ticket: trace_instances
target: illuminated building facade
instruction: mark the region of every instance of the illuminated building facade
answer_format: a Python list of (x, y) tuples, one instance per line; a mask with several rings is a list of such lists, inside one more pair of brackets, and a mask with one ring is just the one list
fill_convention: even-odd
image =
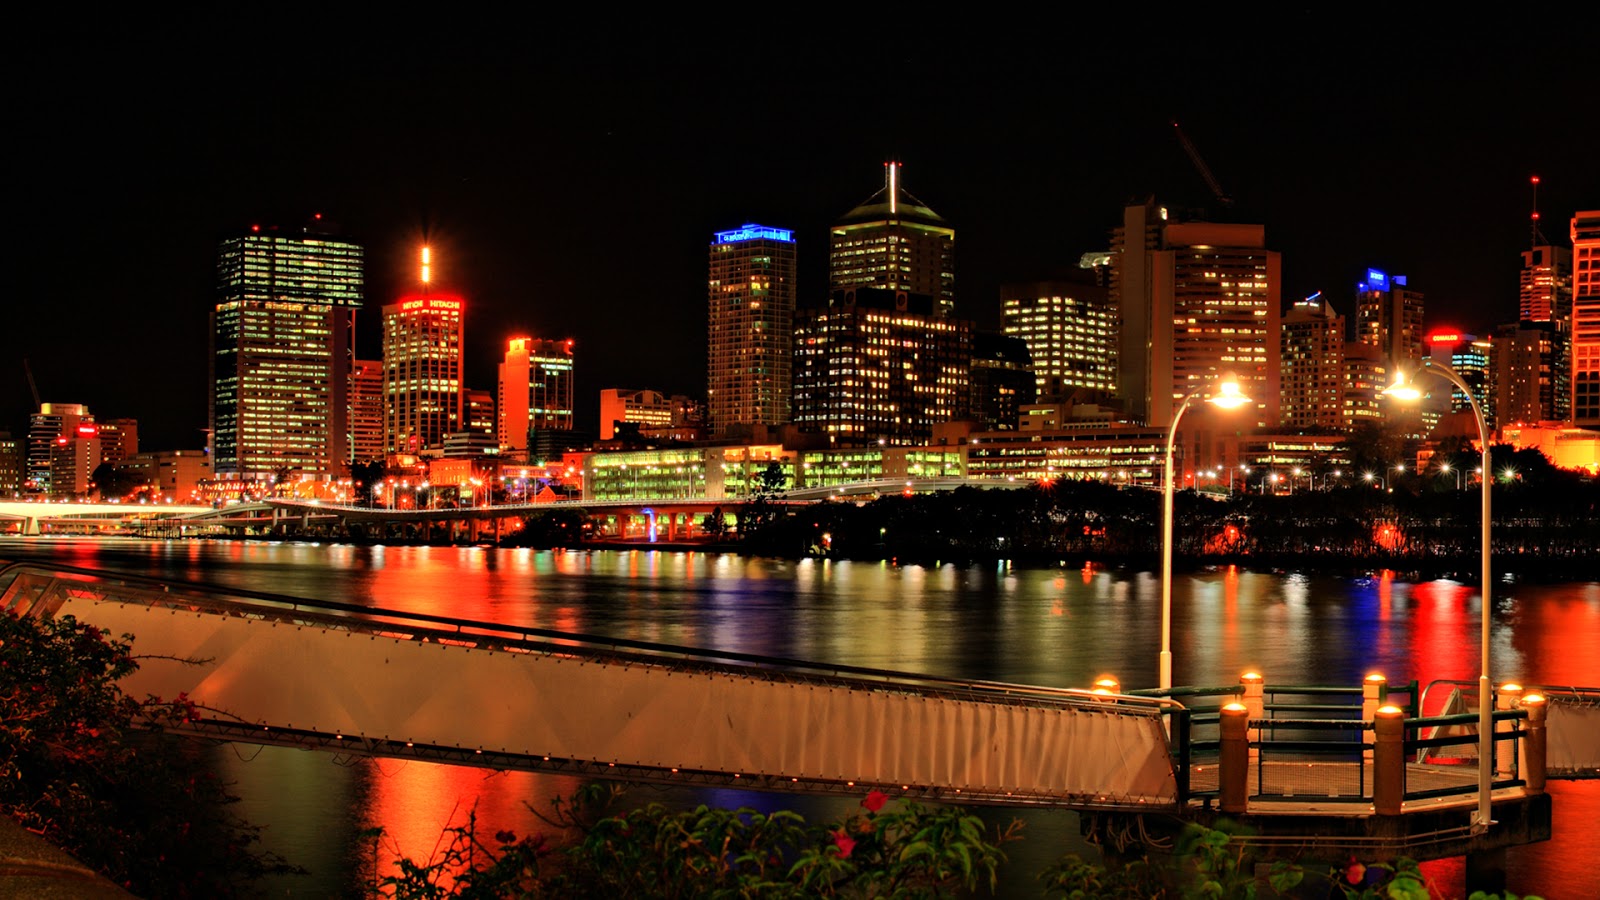
[(1015, 481), (1048, 481), (1060, 478), (1104, 481), (1114, 484), (1154, 484), (1160, 469), (1167, 435), (1165, 429), (1096, 423), (1093, 427), (1069, 428), (1054, 432), (1004, 432), (976, 434), (963, 447), (968, 477)]
[(776, 462), (784, 474), (784, 485), (796, 486), (798, 455), (778, 445), (750, 445), (599, 452), (567, 455), (571, 464), (582, 467), (583, 500), (612, 500), (673, 498), (738, 499), (748, 496), (768, 466)]
[(1281, 325), (1280, 358), (1282, 368), (1280, 422), (1286, 428), (1338, 430), (1343, 427), (1345, 322), (1319, 293), (1296, 303), (1284, 316)]
[(779, 425), (790, 421), (793, 371), (792, 343), (796, 298), (796, 244), (791, 230), (748, 224), (740, 228), (716, 233), (709, 248), (707, 406), (708, 424), (713, 436), (723, 437), (757, 425)]
[(1387, 367), (1393, 372), (1399, 366), (1413, 372), (1426, 353), (1423, 330), (1424, 294), (1408, 288), (1406, 276), (1392, 276), (1382, 271), (1369, 268), (1363, 281), (1358, 284), (1356, 296), (1356, 341), (1378, 348)]
[(142, 452), (128, 460), (127, 469), (149, 487), (153, 499), (178, 503), (198, 502), (200, 498), (200, 483), (212, 477), (210, 456), (199, 450)]
[(210, 425), (215, 471), (220, 475), (255, 476), (288, 470), (312, 476), (341, 472), (348, 453), (348, 378), (353, 355), (354, 316), (364, 299), (364, 251), (361, 245), (306, 228), (296, 231), (256, 226), (223, 239), (219, 246), (215, 303), (210, 320)]
[(1586, 428), (1600, 428), (1600, 209), (1577, 212), (1571, 221), (1572, 258), (1573, 262), (1571, 355), (1572, 387), (1571, 420), (1574, 425)]
[(574, 425), (574, 340), (543, 340), (526, 337), (510, 339), (507, 351), (499, 368), (498, 399), (493, 431), (501, 448), (508, 453), (523, 453), (529, 450), (529, 433), (552, 431), (570, 432)]
[(382, 360), (354, 360), (351, 369), (349, 395), (349, 425), (350, 445), (349, 462), (381, 462), (385, 458), (384, 417), (384, 382)]
[(902, 187), (899, 162), (885, 163), (885, 186), (846, 214), (831, 227), (829, 257), (830, 291), (875, 287), (935, 297), (935, 315), (950, 315), (954, 309), (954, 231), (943, 219)]
[[(1472, 394), (1486, 418), (1488, 424), (1492, 429), (1496, 421), (1494, 405), (1491, 395), (1494, 379), (1491, 372), (1492, 342), (1478, 339), (1473, 335), (1456, 332), (1436, 332), (1429, 335), (1430, 358), (1435, 362), (1447, 365), (1461, 376), (1472, 390)], [(1471, 405), (1466, 394), (1452, 384), (1449, 388), (1448, 412), (1470, 412)]]
[(1522, 263), (1519, 282), (1519, 301), (1520, 321), (1565, 321), (1570, 318), (1572, 291), (1572, 254), (1569, 248), (1545, 245), (1532, 247), (1521, 253)]
[(387, 453), (415, 455), (425, 448), (442, 446), (444, 435), (461, 430), (462, 414), (463, 322), (464, 302), (459, 296), (433, 294), (402, 297), (398, 302), (383, 307), (383, 353), (385, 417), (385, 448)]
[(969, 374), (969, 389), (966, 401), (958, 412), (958, 418), (974, 421), (977, 430), (1014, 430), (1018, 428), (1023, 408), (1037, 400), (1037, 381), (1028, 346), (1022, 338), (979, 332), (974, 335), (973, 350)]
[(89, 421), (82, 421), (69, 431), (64, 431), (57, 437), (51, 453), (51, 468), (49, 496), (53, 499), (69, 499), (86, 497), (90, 492), (92, 484), (92, 473), (103, 461), (102, 445), (99, 437), (98, 426)]
[(1041, 282), (1001, 286), (1002, 329), (1005, 336), (1023, 339), (1031, 358), (1039, 397), (1058, 397), (1078, 388), (1109, 393), (1116, 391), (1118, 367), (1118, 316), (1108, 290), (1097, 285), (1062, 282)]
[(794, 423), (803, 431), (827, 434), (831, 445), (851, 445), (880, 440), (892, 444), (923, 444), (931, 437), (934, 425), (954, 419), (967, 398), (974, 331), (971, 321), (938, 315), (934, 297), (878, 288), (834, 291), (827, 306), (800, 309), (796, 314), (795, 337)]
[(1384, 420), (1385, 408), (1382, 393), (1392, 382), (1389, 368), (1379, 347), (1358, 341), (1346, 344), (1344, 354), (1343, 401), (1343, 429), (1347, 431), (1365, 424), (1379, 424)]
[(67, 434), (75, 434), (78, 424), (94, 421), (86, 405), (80, 404), (42, 403), (37, 412), (31, 415), (27, 443), (25, 476), (23, 489), (27, 492), (50, 493), (52, 476), (52, 456), (59, 438)]
[(1121, 322), (1118, 338), (1118, 390), (1131, 417), (1154, 427), (1166, 427), (1185, 396), (1222, 375), (1232, 373), (1244, 393), (1255, 401), (1255, 415), (1235, 414), (1239, 427), (1276, 426), (1279, 413), (1279, 385), (1281, 261), (1278, 253), (1266, 249), (1263, 225), (1181, 222), (1153, 201), (1124, 208), (1123, 225), (1112, 232), (1110, 291)]
[(26, 463), (25, 442), (12, 436), (10, 432), (0, 430), (0, 497), (15, 497), (21, 493), (25, 481)]
[(633, 426), (641, 438), (671, 438), (681, 440), (694, 440), (700, 437), (702, 407), (684, 394), (668, 396), (649, 390), (606, 389), (600, 392), (600, 440), (610, 440), (619, 436), (619, 432)]
[(102, 462), (119, 465), (138, 453), (138, 430), (137, 419), (123, 419), (97, 420), (98, 435), (101, 442)]
[(1558, 414), (1555, 371), (1563, 364), (1563, 334), (1554, 320), (1503, 325), (1496, 329), (1491, 343), (1492, 389), (1494, 404), (1493, 420), (1501, 426), (1517, 423), (1532, 424), (1544, 421), (1566, 421), (1566, 417)]

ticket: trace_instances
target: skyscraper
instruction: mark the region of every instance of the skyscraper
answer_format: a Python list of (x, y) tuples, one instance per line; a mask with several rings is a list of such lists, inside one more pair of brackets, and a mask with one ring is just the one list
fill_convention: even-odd
[(1059, 397), (1079, 387), (1110, 394), (1116, 390), (1118, 350), (1117, 314), (1107, 290), (1097, 285), (1065, 282), (1039, 282), (1001, 285), (1001, 309), (1003, 334), (1025, 341), (1036, 379), (1036, 397)]
[(1339, 429), (1344, 425), (1345, 337), (1344, 321), (1319, 292), (1294, 305), (1282, 319), (1280, 348), (1282, 396), (1280, 414), (1281, 425), (1291, 429)]
[(829, 257), (830, 291), (863, 287), (879, 287), (936, 297), (936, 315), (950, 315), (954, 308), (954, 231), (941, 217), (906, 191), (901, 184), (899, 162), (885, 163), (885, 187), (845, 214), (831, 229)]
[(789, 421), (793, 368), (792, 347), (796, 292), (796, 244), (791, 230), (748, 224), (739, 229), (717, 232), (709, 249), (708, 312), (708, 416), (712, 436), (723, 437), (752, 425), (779, 425)]
[(1572, 423), (1579, 427), (1600, 428), (1600, 210), (1578, 211), (1572, 219), (1570, 228), (1574, 274), (1573, 285), (1571, 344), (1570, 352), (1572, 369)]
[(555, 340), (521, 337), (511, 339), (499, 370), (495, 432), (500, 446), (509, 454), (528, 451), (530, 432), (551, 431), (571, 431), (574, 426), (574, 343), (573, 339)]
[(1426, 353), (1423, 330), (1424, 294), (1408, 288), (1406, 276), (1392, 276), (1380, 270), (1369, 268), (1363, 281), (1358, 283), (1356, 295), (1356, 324), (1358, 341), (1377, 348), (1390, 372), (1400, 368), (1414, 372)]
[(347, 457), (347, 389), (353, 350), (354, 315), (364, 300), (364, 252), (361, 245), (307, 227), (296, 230), (256, 226), (224, 238), (219, 247), (215, 304), (211, 314), (210, 411), (214, 470), (218, 475), (269, 477), (281, 469), (318, 476), (336, 473)]
[(383, 349), (386, 452), (416, 454), (426, 448), (442, 446), (444, 435), (462, 430), (463, 321), (464, 301), (460, 296), (431, 292), (432, 254), (427, 246), (422, 249), (422, 293), (402, 297), (395, 303), (383, 307)]
[(384, 383), (383, 364), (381, 360), (355, 360), (352, 364), (349, 393), (349, 423), (350, 445), (349, 462), (365, 462), (383, 461), (385, 455), (384, 424)]
[(1123, 226), (1113, 232), (1112, 292), (1121, 316), (1119, 390), (1131, 415), (1154, 427), (1167, 427), (1183, 397), (1221, 375), (1233, 374), (1243, 392), (1255, 401), (1255, 416), (1238, 416), (1236, 426), (1277, 426), (1279, 402), (1279, 317), (1281, 282), (1279, 253), (1265, 249), (1264, 225), (1169, 221), (1167, 210), (1152, 203), (1125, 208)]
[(847, 446), (882, 440), (893, 445), (928, 441), (936, 423), (952, 420), (967, 403), (974, 330), (970, 321), (937, 314), (935, 297), (878, 288), (833, 291), (828, 305), (801, 309), (796, 313), (794, 421), (802, 430), (827, 434), (831, 443)]

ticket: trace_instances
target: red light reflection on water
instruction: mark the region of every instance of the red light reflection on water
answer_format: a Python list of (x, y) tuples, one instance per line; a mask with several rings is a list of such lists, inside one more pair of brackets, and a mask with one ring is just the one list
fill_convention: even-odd
[(466, 827), (475, 813), (477, 838), (486, 847), (497, 847), (496, 832), (511, 831), (519, 838), (532, 834), (544, 834), (554, 846), (570, 838), (534, 815), (533, 809), (549, 815), (554, 799), (570, 797), (581, 784), (576, 778), (501, 771), (415, 761), (373, 760), (369, 767), (369, 791), (360, 811), (363, 827), (383, 826), (384, 834), (376, 850), (377, 879), (396, 873), (395, 862), (404, 856), (418, 863), (438, 862), (450, 840), (447, 829)]
[[(1439, 580), (1412, 585), (1408, 595), (1412, 613), (1409, 654), (1413, 664), (1431, 680), (1452, 680), (1475, 681), (1480, 673), (1477, 632), (1481, 619), (1478, 605), (1472, 601), (1478, 593), (1468, 586), (1449, 581)], [(1442, 703), (1446, 698), (1444, 693), (1436, 692), (1429, 697), (1431, 703)], [(1433, 715), (1435, 710), (1424, 710), (1423, 715)]]

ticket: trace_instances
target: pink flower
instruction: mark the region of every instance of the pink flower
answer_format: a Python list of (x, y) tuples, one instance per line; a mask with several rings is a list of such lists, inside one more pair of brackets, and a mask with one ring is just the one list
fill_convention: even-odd
[(888, 799), (886, 794), (877, 790), (872, 790), (860, 804), (871, 813), (876, 813), (883, 807)]
[(833, 841), (839, 852), (840, 858), (849, 858), (857, 841), (850, 837), (842, 829), (832, 832)]

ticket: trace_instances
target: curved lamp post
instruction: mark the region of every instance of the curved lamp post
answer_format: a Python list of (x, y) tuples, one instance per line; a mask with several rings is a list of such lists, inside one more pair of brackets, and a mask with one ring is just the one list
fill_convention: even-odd
[[(1162, 549), (1163, 558), (1161, 582), (1162, 600), (1161, 644), (1159, 658), (1159, 686), (1163, 691), (1172, 687), (1171, 619), (1172, 543), (1174, 481), (1173, 459), (1175, 438), (1182, 415), (1205, 388), (1203, 384), (1185, 397), (1175, 413), (1167, 438), (1165, 452), (1165, 464)], [(1225, 375), (1218, 383), (1218, 393), (1204, 401), (1225, 409), (1232, 409), (1252, 402), (1250, 398), (1243, 395), (1236, 380), (1230, 375)]]
[[(1489, 660), (1491, 611), (1490, 593), (1491, 589), (1491, 478), (1486, 476), (1481, 479), (1481, 551), (1482, 561), (1481, 584), (1481, 628), (1478, 736), (1479, 794), (1477, 811), (1472, 826), (1475, 833), (1485, 831), (1491, 823), (1492, 765), (1492, 730), (1490, 664)], [(1424, 360), (1420, 371), (1432, 373), (1446, 379), (1459, 389), (1469, 400), (1479, 432), (1483, 473), (1492, 472), (1489, 435), (1485, 418), (1473, 391), (1456, 372), (1447, 365)], [(1415, 402), (1422, 394), (1401, 371), (1393, 385), (1385, 390), (1384, 394), (1403, 401)]]

